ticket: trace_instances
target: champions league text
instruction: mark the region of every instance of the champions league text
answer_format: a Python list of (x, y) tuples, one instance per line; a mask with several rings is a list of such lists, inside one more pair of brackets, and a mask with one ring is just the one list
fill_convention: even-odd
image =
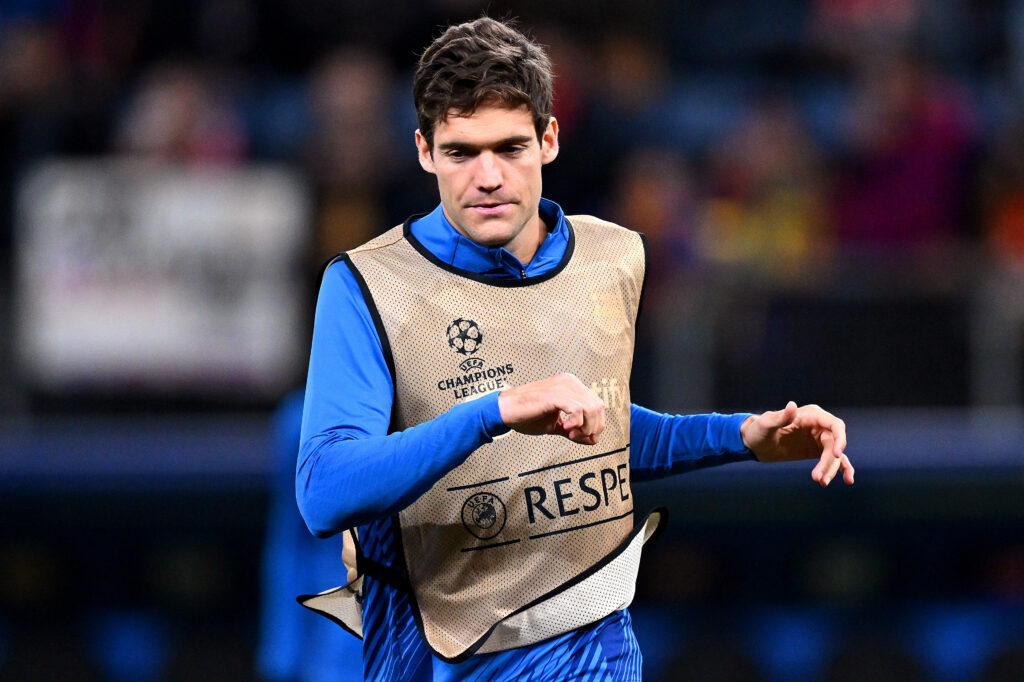
[(438, 381), (437, 388), (442, 391), (452, 390), (455, 398), (459, 399), (473, 395), (486, 393), (509, 386), (504, 376), (514, 373), (513, 365), (509, 363), (504, 365), (468, 373), (463, 375)]

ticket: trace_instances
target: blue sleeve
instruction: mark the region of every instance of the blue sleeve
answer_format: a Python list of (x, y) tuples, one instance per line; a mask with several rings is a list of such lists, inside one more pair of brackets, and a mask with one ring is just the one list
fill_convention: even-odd
[(458, 405), (431, 421), (388, 435), (393, 397), (393, 385), (380, 339), (357, 280), (344, 261), (327, 267), (318, 296), (304, 406), (296, 478), (296, 497), (301, 514), (311, 532), (322, 537), (393, 514), (408, 505), (481, 445), (508, 431), (501, 420), (496, 393)]
[(725, 415), (716, 413), (680, 416), (658, 413), (634, 404), (631, 408), (630, 437), (630, 463), (631, 479), (642, 481), (727, 463), (754, 459), (753, 454), (744, 446), (740, 433), (740, 425), (751, 414), (743, 413)]

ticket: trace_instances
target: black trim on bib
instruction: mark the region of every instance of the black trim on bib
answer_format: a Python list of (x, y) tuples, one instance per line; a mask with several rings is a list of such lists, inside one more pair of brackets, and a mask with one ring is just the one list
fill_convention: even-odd
[(643, 310), (644, 297), (646, 292), (646, 284), (648, 277), (650, 266), (650, 249), (649, 242), (645, 234), (641, 232), (637, 232), (641, 240), (644, 256), (644, 271), (638, 303), (636, 318), (634, 321), (634, 330), (638, 329), (640, 316)]
[(568, 238), (566, 248), (562, 258), (556, 266), (542, 274), (524, 278), (508, 278), (489, 276), (458, 268), (440, 259), (415, 238), (411, 231), (411, 225), (413, 221), (428, 214), (415, 214), (408, 218), (403, 225), (403, 235), (413, 248), (431, 263), (446, 271), (471, 280), (498, 287), (518, 287), (534, 285), (551, 279), (560, 273), (567, 266), (571, 259), (575, 248), (575, 234), (569, 219), (565, 218), (568, 234)]
[(362, 294), (375, 327), (383, 350), (384, 358), (391, 376), (393, 387), (396, 382), (396, 371), (390, 343), (377, 307), (364, 278), (347, 253), (342, 253), (330, 262), (337, 260), (343, 261), (352, 274)]
[(319, 292), (327, 269), (334, 263), (342, 259), (344, 252), (336, 254), (326, 261), (320, 268), (317, 278), (316, 290)]
[[(409, 606), (422, 642), (435, 656), (442, 657), (434, 651), (426, 636), (421, 613), (416, 593), (411, 584), (407, 582), (407, 587), (404, 591), (409, 601)], [(391, 517), (394, 550), (396, 557), (396, 564), (402, 567), (408, 576), (408, 573), (405, 550), (401, 530), (400, 516), (396, 514)]]

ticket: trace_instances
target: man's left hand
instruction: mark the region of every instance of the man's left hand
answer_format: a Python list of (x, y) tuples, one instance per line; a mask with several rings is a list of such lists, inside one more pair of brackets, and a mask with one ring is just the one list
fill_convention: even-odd
[(760, 462), (784, 462), (819, 458), (819, 462), (812, 471), (812, 479), (826, 487), (841, 469), (846, 484), (854, 484), (854, 468), (844, 451), (847, 443), (845, 425), (843, 421), (816, 405), (797, 406), (792, 400), (783, 410), (766, 412), (746, 419), (741, 426), (741, 435), (744, 443)]

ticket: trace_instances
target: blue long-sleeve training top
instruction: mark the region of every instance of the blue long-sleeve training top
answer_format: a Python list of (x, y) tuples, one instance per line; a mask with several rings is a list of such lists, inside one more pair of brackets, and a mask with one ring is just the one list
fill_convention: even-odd
[[(316, 536), (329, 536), (350, 527), (359, 527), (366, 555), (394, 555), (381, 523), (413, 501), (478, 448), (509, 430), (500, 418), (497, 392), (460, 404), (436, 418), (403, 431), (388, 434), (394, 390), (380, 339), (356, 279), (343, 261), (337, 261), (325, 270), (318, 298), (305, 397), (296, 480), (296, 498), (305, 523)], [(636, 481), (752, 458), (740, 436), (740, 424), (749, 414), (666, 415), (631, 404), (630, 444), (630, 475)], [(484, 247), (460, 235), (448, 222), (441, 207), (410, 224), (414, 236), (438, 258), (460, 269), (495, 277), (540, 276), (560, 262), (568, 242), (568, 228), (560, 206), (542, 198), (539, 212), (550, 231), (531, 262), (523, 265), (506, 249)], [(364, 653), (368, 678), (411, 676), (409, 650), (422, 657), (412, 634), (402, 641), (409, 628), (414, 627), (393, 594), (383, 594), (387, 589), (375, 583), (364, 596), (364, 628), (377, 623), (390, 631), (390, 641), (372, 644), (389, 652)], [(434, 660), (435, 676), (448, 665)], [(626, 613), (618, 618), (628, 626)]]

